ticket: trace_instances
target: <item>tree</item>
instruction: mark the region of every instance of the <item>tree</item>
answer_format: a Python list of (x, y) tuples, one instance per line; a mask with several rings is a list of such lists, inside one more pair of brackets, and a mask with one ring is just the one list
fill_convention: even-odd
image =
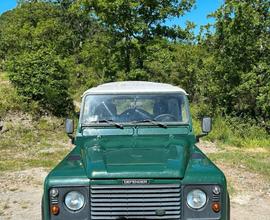
[(15, 56), (8, 61), (7, 65), (7, 69), (9, 72), (10, 79), (17, 89), (19, 94), (23, 96), (28, 103), (37, 103), (41, 107), (42, 111), (53, 113), (54, 115), (61, 116), (66, 115), (73, 110), (73, 104), (68, 92), (69, 80), (63, 65), (59, 56), (52, 50), (43, 48), (36, 51), (29, 52), (25, 52)]
[(218, 101), (220, 106), (225, 106), (227, 113), (239, 116), (250, 116), (263, 124), (269, 124), (270, 114), (270, 74), (269, 70), (270, 62), (270, 37), (269, 33), (270, 19), (269, 11), (270, 3), (268, 0), (249, 0), (243, 1), (233, 0), (229, 0), (213, 15), (216, 20), (215, 26), (216, 32), (206, 40), (209, 48), (216, 60), (214, 70), (211, 77), (218, 85), (220, 89)]
[(114, 1), (106, 0), (95, 0), (91, 1), (85, 1), (85, 6), (93, 17), (98, 19), (112, 34), (117, 40), (117, 45), (121, 54), (119, 61), (122, 65), (122, 67), (127, 74), (133, 69), (143, 69), (145, 57), (147, 53), (146, 50), (147, 45), (157, 37), (164, 37), (174, 39), (183, 39), (187, 38), (187, 32), (176, 26), (173, 27), (166, 25), (166, 19), (182, 16), (185, 12), (190, 10), (194, 4), (194, 0), (184, 0), (180, 1), (174, 0), (119, 0)]
[(10, 79), (17, 89), (20, 95), (22, 95), (29, 104), (33, 103), (37, 103), (40, 111), (50, 112), (56, 115), (65, 115), (74, 108), (69, 93), (69, 73), (65, 66), (65, 60), (73, 51), (70, 43), (74, 37), (71, 29), (62, 21), (61, 12), (58, 6), (43, 2), (31, 2), (23, 3), (15, 9), (2, 15), (0, 21), (0, 54), (4, 60), (4, 69), (9, 72)]

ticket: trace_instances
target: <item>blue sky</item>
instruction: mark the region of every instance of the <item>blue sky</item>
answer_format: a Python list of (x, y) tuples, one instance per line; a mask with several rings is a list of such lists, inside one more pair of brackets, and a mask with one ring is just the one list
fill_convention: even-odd
[(16, 7), (16, 0), (0, 0), (0, 14), (2, 14), (2, 13), (15, 7)]
[[(188, 13), (183, 17), (179, 19), (173, 19), (168, 21), (168, 24), (172, 25), (177, 24), (175, 25), (185, 26), (186, 21), (188, 20), (193, 22), (197, 24), (197, 26), (195, 30), (195, 34), (199, 32), (199, 26), (202, 25), (213, 22), (213, 19), (211, 19), (207, 18), (207, 15), (214, 11), (222, 5), (223, 0), (197, 0), (196, 7)], [(16, 0), (0, 0), (0, 14), (15, 7), (16, 7)]]
[(180, 19), (173, 19), (167, 22), (172, 25), (175, 25), (173, 24), (179, 25), (184, 28), (186, 21), (190, 21), (194, 22), (197, 26), (195, 29), (195, 33), (198, 34), (199, 30), (201, 25), (205, 25), (209, 23), (213, 23), (215, 19), (211, 18), (206, 18), (208, 17), (206, 16), (215, 11), (223, 4), (224, 0), (196, 0), (196, 4), (194, 8), (189, 12), (184, 15), (185, 16), (178, 18)]

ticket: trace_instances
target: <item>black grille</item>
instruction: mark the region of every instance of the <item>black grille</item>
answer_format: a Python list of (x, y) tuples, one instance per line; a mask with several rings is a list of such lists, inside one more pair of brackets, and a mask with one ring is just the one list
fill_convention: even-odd
[(149, 185), (97, 185), (91, 186), (90, 193), (90, 202), (91, 220), (98, 219), (168, 219), (181, 220), (181, 186), (178, 184), (151, 184)]

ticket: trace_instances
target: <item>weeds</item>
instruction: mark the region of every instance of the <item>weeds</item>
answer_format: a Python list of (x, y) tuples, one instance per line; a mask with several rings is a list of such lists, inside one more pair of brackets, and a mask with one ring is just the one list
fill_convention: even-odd
[(22, 109), (24, 105), (21, 98), (18, 95), (15, 89), (12, 87), (7, 79), (7, 74), (3, 73), (0, 72), (0, 121), (2, 117), (3, 118), (8, 111), (18, 111)]
[[(0, 158), (0, 171), (11, 170), (19, 170), (34, 167), (44, 167), (51, 168), (57, 164), (68, 152), (70, 149), (69, 141), (62, 128), (56, 128), (60, 125), (63, 124), (61, 119), (49, 117), (45, 117), (38, 121), (30, 120), (30, 121), (21, 119), (17, 121), (7, 120), (9, 122), (5, 122), (5, 126), (8, 127), (8, 131), (0, 135), (1, 140), (0, 143), (0, 149), (1, 153)], [(14, 118), (19, 116), (14, 115), (10, 115), (6, 118)]]
[[(215, 153), (208, 153), (209, 158), (215, 162), (224, 163), (228, 163), (232, 166), (244, 166), (247, 170), (264, 175), (268, 179), (270, 180), (270, 137), (265, 130), (265, 129), (255, 125), (251, 122), (244, 122), (243, 119), (217, 116), (213, 118), (213, 128), (211, 132), (204, 139), (215, 143), (222, 150)], [(201, 117), (198, 108), (192, 107), (193, 122), (195, 133), (198, 134), (201, 132), (200, 124), (201, 124), (200, 120), (197, 118)], [(233, 189), (231, 186), (231, 192)]]
[[(242, 119), (229, 117), (222, 117), (219, 115), (213, 117), (213, 128), (209, 135), (205, 137), (205, 140), (208, 140), (212, 142), (216, 142), (222, 145), (228, 145), (237, 147), (242, 148), (268, 148), (270, 151), (270, 136), (265, 129), (258, 126), (251, 122), (246, 122)], [(192, 108), (193, 122), (194, 129), (196, 134), (199, 134), (201, 131), (201, 123), (199, 117), (201, 117), (198, 109), (193, 106)]]
[(224, 163), (228, 163), (235, 167), (239, 167), (239, 166), (247, 170), (263, 175), (270, 181), (270, 151), (258, 152), (252, 152), (241, 149), (230, 149), (224, 152), (222, 152), (212, 153), (208, 154), (209, 158), (215, 162)]

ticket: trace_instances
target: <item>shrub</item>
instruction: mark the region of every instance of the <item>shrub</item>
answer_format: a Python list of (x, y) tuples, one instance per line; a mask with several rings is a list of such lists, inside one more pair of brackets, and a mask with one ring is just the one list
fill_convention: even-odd
[(28, 52), (26, 51), (17, 56), (13, 56), (6, 65), (10, 79), (17, 89), (19, 94), (22, 95), (30, 106), (37, 103), (41, 112), (43, 111), (52, 113), (57, 116), (65, 115), (73, 109), (72, 99), (70, 97), (68, 91), (68, 82), (69, 84), (68, 76), (63, 65), (62, 64), (60, 59), (53, 50), (47, 49), (38, 49), (40, 50)]
[(16, 91), (9, 83), (7, 79), (6, 74), (2, 73), (0, 73), (0, 120), (5, 117), (6, 114), (10, 111), (17, 111), (22, 110), (23, 106), (24, 108), (22, 100), (18, 95)]
[(257, 125), (255, 120), (253, 120), (246, 118), (222, 116), (217, 109), (217, 113), (212, 113), (206, 110), (208, 109), (200, 106), (202, 105), (197, 105), (193, 103), (191, 106), (191, 110), (193, 122), (194, 129), (196, 134), (201, 133), (201, 118), (205, 115), (210, 115), (213, 119), (213, 128), (209, 135), (205, 137), (205, 139), (214, 142), (216, 141), (222, 144), (235, 146), (238, 147), (265, 147), (269, 148), (270, 144), (270, 139), (269, 135), (265, 129)]

